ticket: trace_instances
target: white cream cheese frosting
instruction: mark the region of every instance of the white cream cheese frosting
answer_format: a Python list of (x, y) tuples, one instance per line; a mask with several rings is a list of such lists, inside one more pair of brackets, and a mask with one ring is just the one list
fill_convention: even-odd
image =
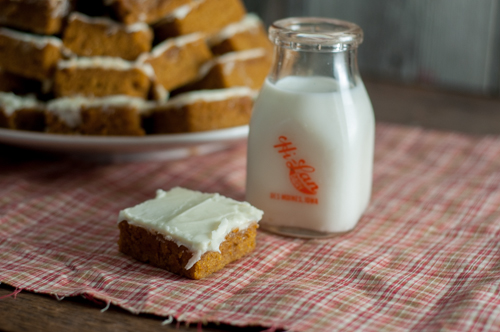
[(254, 14), (249, 13), (240, 21), (228, 25), (221, 30), (214, 36), (209, 39), (209, 44), (214, 45), (219, 43), (239, 33), (250, 30), (260, 28), (262, 22), (258, 16)]
[(13, 93), (9, 92), (0, 92), (0, 108), (3, 109), (4, 113), (8, 116), (12, 115), (16, 110), (23, 109), (35, 109), (41, 107), (41, 103), (33, 96), (27, 95), (29, 96), (18, 96)]
[(247, 96), (253, 99), (255, 99), (258, 93), (258, 92), (247, 87), (234, 87), (230, 88), (209, 90), (199, 90), (183, 93), (171, 98), (168, 102), (164, 104), (167, 107), (182, 107), (182, 106), (200, 101), (210, 102), (223, 100), (235, 97), (243, 97)]
[(173, 38), (169, 38), (162, 42), (157, 45), (152, 49), (150, 57), (154, 58), (159, 56), (163, 54), (164, 52), (172, 47), (177, 47), (179, 48), (204, 38), (204, 34), (198, 32)]
[(82, 107), (101, 107), (103, 111), (111, 109), (114, 107), (121, 107), (126, 106), (136, 108), (139, 113), (146, 113), (157, 103), (149, 102), (137, 97), (132, 97), (124, 95), (116, 95), (98, 98), (88, 98), (79, 96), (73, 97), (65, 97), (54, 99), (47, 103), (46, 111), (54, 114), (71, 128), (75, 128), (81, 124), (81, 112)]
[(3, 35), (9, 38), (15, 39), (24, 42), (28, 43), (32, 43), (36, 48), (42, 49), (48, 45), (52, 45), (58, 48), (62, 48), (62, 42), (59, 38), (51, 36), (41, 36), (23, 32), (18, 31), (6, 28), (0, 27), (0, 35)]
[(53, 11), (52, 12), (51, 16), (55, 18), (59, 17), (63, 17), (67, 15), (70, 9), (70, 4), (68, 0), (50, 0), (50, 5)]
[(234, 67), (235, 61), (243, 61), (247, 60), (266, 56), (267, 51), (263, 48), (256, 48), (247, 50), (231, 52), (222, 55), (212, 59), (208, 61), (200, 67), (198, 75), (199, 78), (202, 78), (207, 75), (214, 66), (219, 65), (224, 66), (224, 70), (227, 74), (231, 72)]
[(220, 195), (216, 193), (204, 193), (177, 187), (168, 191), (158, 190), (154, 199), (149, 200), (130, 208), (120, 211), (118, 223), (125, 220), (132, 225), (144, 228), (150, 231), (154, 231), (162, 235), (167, 239), (188, 248), (193, 254), (185, 268), (189, 269), (198, 261), (205, 252), (220, 252), (219, 247), (227, 235), (234, 230), (245, 230), (252, 224), (258, 222), (262, 218), (263, 212), (246, 202), (240, 202)]
[(161, 84), (157, 82), (153, 82), (153, 99), (161, 103), (168, 101), (170, 94)]
[(80, 69), (98, 68), (106, 70), (115, 70), (119, 71), (121, 70), (125, 71), (129, 70), (136, 69), (143, 71), (148, 77), (153, 78), (155, 77), (154, 71), (152, 67), (148, 64), (137, 62), (126, 61), (121, 58), (117, 57), (101, 56), (94, 56), (90, 57), (80, 57), (72, 58), (68, 60), (60, 60), (57, 65), (58, 69), (73, 68), (82, 68)]
[(206, 0), (193, 0), (192, 2), (177, 8), (165, 17), (165, 21), (170, 21), (175, 19), (180, 20), (184, 19), (192, 10), (196, 8)]

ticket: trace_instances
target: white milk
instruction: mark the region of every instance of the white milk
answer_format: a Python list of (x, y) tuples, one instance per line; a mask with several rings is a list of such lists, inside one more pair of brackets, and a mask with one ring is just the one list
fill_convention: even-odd
[(357, 86), (351, 89), (338, 89), (336, 82), (331, 78), (315, 76), (309, 77), (289, 76), (273, 84), (267, 80), (262, 89), (255, 105), (251, 121), (248, 149), (246, 200), (265, 212), (260, 226), (270, 229), (275, 226), (298, 228), (324, 233), (334, 233), (350, 231), (355, 226), (369, 203), (371, 192), (374, 139), (374, 119), (372, 107), (364, 86), (360, 79)]

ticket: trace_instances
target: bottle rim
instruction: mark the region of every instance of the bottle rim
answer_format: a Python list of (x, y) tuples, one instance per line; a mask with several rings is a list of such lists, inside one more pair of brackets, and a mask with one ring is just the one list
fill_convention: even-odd
[(275, 45), (299, 51), (326, 52), (341, 52), (356, 48), (363, 42), (363, 30), (357, 25), (350, 22), (331, 18), (313, 17), (292, 17), (275, 21), (269, 28), (269, 38)]

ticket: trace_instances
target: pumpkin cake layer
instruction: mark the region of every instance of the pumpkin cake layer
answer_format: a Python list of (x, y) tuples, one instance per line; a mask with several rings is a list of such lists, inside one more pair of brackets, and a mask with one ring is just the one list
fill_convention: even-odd
[(262, 22), (258, 16), (254, 14), (247, 14), (243, 20), (229, 25), (224, 28), (215, 35), (209, 38), (208, 44), (209, 43), (212, 53), (216, 55), (221, 55), (226, 53), (239, 51), (256, 48), (265, 48), (271, 51), (272, 45), (268, 38)]
[(184, 89), (196, 90), (213, 89), (220, 89), (241, 86), (246, 86), (255, 90), (259, 90), (268, 74), (270, 69), (272, 60), (265, 48), (258, 48), (254, 49), (228, 53), (214, 58), (203, 65), (200, 70), (198, 81), (182, 88)]
[(147, 263), (185, 277), (193, 279), (201, 279), (221, 269), (228, 264), (240, 258), (254, 250), (257, 224), (249, 227), (245, 230), (241, 231), (236, 230), (227, 235), (225, 240), (220, 246), (220, 252), (209, 252), (204, 254), (191, 268), (187, 269), (185, 267), (193, 255), (186, 247), (177, 245), (175, 242), (165, 239), (162, 235), (156, 232), (151, 232), (143, 228), (131, 225), (124, 221), (119, 224), (120, 233), (119, 244), (119, 250), (123, 253), (128, 255), (142, 262)]
[(59, 33), (63, 24), (63, 20), (69, 11), (70, 7), (70, 0), (0, 0), (0, 25), (6, 26), (36, 33), (49, 35)]
[(164, 104), (156, 107), (152, 109), (150, 115), (152, 127), (151, 133), (155, 134), (168, 133), (196, 132), (220, 129), (244, 125), (248, 124), (250, 120), (254, 99), (256, 92), (246, 87), (236, 87), (236, 88), (213, 90), (205, 90), (195, 91), (177, 95)]
[(161, 84), (166, 91), (170, 91), (193, 81), (197, 79), (199, 71), (202, 65), (212, 57), (212, 55), (205, 41), (205, 36), (199, 32), (175, 38), (168, 39), (155, 46), (152, 51), (141, 56), (140, 61), (150, 65), (154, 70), (157, 83)]
[(191, 0), (104, 0), (105, 4), (112, 7), (116, 17), (122, 22), (129, 24), (139, 22), (152, 23), (156, 22), (177, 8), (191, 2)]
[(246, 12), (241, 0), (194, 0), (191, 2), (178, 8), (159, 22), (154, 27), (155, 39), (158, 43), (168, 38), (197, 32), (201, 32), (208, 35), (213, 34), (222, 28), (231, 23), (239, 21), (243, 18)]
[(58, 63), (54, 81), (54, 92), (57, 97), (76, 96), (100, 97), (114, 95), (126, 95), (146, 99), (150, 91), (154, 73), (152, 69), (149, 65), (126, 61), (120, 58), (114, 57), (83, 57), (67, 60), (63, 60)]
[(123, 59), (131, 61), (136, 59), (140, 54), (150, 51), (153, 37), (151, 28), (146, 23), (138, 23), (130, 25), (125, 25), (104, 17), (91, 17), (78, 13), (72, 13), (69, 17), (67, 26), (64, 32), (63, 42), (66, 47), (78, 56), (101, 56), (120, 57)]
[(50, 81), (48, 80), (44, 82), (33, 79), (26, 78), (3, 70), (0, 67), (0, 92), (11, 92), (17, 95), (35, 94), (42, 95), (46, 93), (50, 90)]
[(56, 37), (48, 36), (40, 36), (0, 27), (0, 68), (6, 71), (28, 78), (36, 79), (42, 81), (51, 78), (55, 69), (57, 63), (61, 57), (62, 41)]
[(141, 136), (145, 134), (142, 124), (142, 115), (150, 107), (149, 103), (139, 98), (134, 98), (122, 95), (99, 98), (70, 97), (54, 99), (47, 103), (45, 115), (46, 117), (46, 131), (50, 133), (67, 134), (131, 136)]
[(257, 224), (263, 213), (246, 202), (239, 202), (222, 196), (218, 194), (209, 194), (177, 187), (168, 191), (158, 190), (155, 198), (121, 211), (118, 220), (118, 226), (120, 230), (119, 247), (120, 251), (142, 262), (146, 262), (182, 276), (194, 279), (201, 279), (221, 269), (227, 264), (240, 258), (254, 249)]

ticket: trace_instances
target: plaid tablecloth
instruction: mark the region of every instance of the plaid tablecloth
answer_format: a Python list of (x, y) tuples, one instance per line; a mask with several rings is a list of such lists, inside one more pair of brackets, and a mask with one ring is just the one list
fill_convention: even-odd
[(238, 199), (244, 199), (245, 145), (241, 144), (229, 150), (186, 160), (103, 165), (72, 161), (0, 161), (0, 281), (21, 289), (64, 296), (83, 294), (114, 304), (134, 313), (150, 313), (189, 322), (221, 322), (236, 325), (258, 325), (296, 331), (397, 330), (500, 330), (500, 137), (478, 137), (390, 125), (377, 125), (373, 196), (371, 204), (354, 231), (341, 237), (325, 240), (307, 240), (286, 238), (259, 231), (257, 248), (253, 253), (212, 276), (200, 281), (189, 280), (136, 261), (118, 252), (116, 243), (118, 238), (117, 215), (119, 210), (153, 197), (156, 189), (178, 186), (209, 192), (217, 192)]

